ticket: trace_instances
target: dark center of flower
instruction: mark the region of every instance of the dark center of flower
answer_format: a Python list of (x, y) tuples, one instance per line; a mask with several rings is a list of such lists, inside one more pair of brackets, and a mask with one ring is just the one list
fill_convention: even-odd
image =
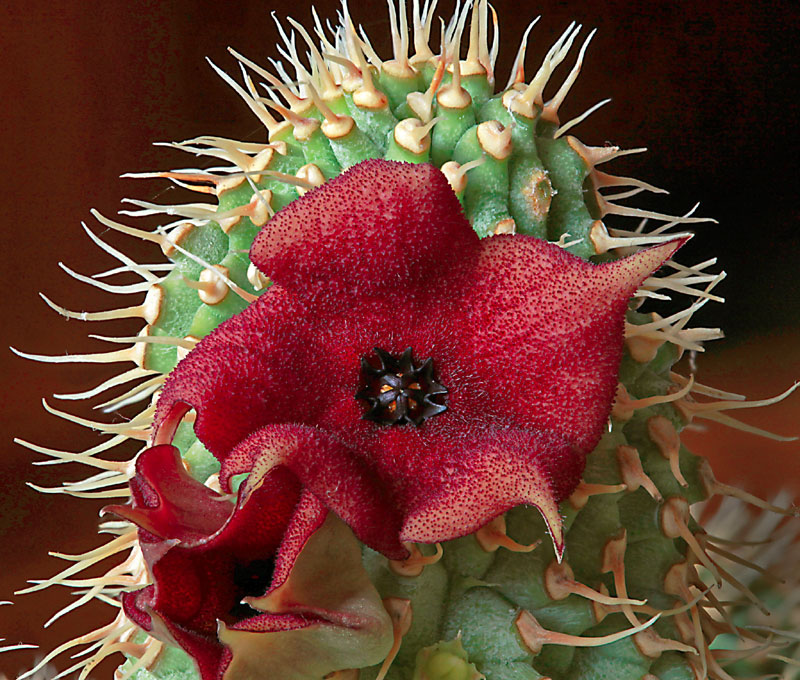
[(426, 420), (445, 411), (448, 407), (443, 403), (448, 392), (447, 388), (435, 381), (433, 361), (430, 357), (417, 365), (413, 359), (411, 346), (407, 348), (400, 357), (396, 357), (377, 347), (373, 349), (380, 365), (376, 367), (365, 356), (360, 359), (365, 386), (355, 395), (357, 399), (365, 400), (369, 407), (362, 417), (384, 425), (412, 424), (418, 427)]
[(241, 620), (262, 613), (245, 603), (241, 602), (242, 598), (250, 596), (258, 597), (264, 595), (271, 583), (274, 569), (274, 559), (263, 559), (253, 561), (244, 565), (238, 563), (234, 568), (233, 579), (236, 592), (236, 602), (229, 613), (234, 619)]

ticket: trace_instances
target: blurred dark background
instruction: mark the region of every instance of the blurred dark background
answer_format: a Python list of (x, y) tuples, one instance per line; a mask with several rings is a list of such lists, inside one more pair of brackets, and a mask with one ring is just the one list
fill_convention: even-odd
[[(613, 101), (571, 132), (587, 143), (649, 147), (649, 153), (623, 158), (606, 170), (636, 176), (670, 190), (672, 196), (644, 199), (636, 204), (680, 215), (700, 200), (699, 214), (715, 217), (720, 224), (702, 225), (681, 259), (689, 264), (717, 255), (730, 277), (718, 288), (729, 302), (707, 305), (694, 323), (726, 329), (728, 353), (712, 350), (698, 377), (726, 389), (748, 389), (754, 397), (771, 396), (800, 375), (800, 289), (796, 272), (800, 246), (798, 227), (797, 73), (798, 11), (790, 2), (639, 2), (616, 0), (586, 4), (549, 1), (525, 4), (495, 0), (503, 36), (497, 78), (504, 84), (522, 32), (532, 14), (543, 14), (530, 39), (527, 64), (531, 75), (552, 42), (573, 18), (598, 30), (580, 78), (562, 111), (568, 119), (609, 95)], [(93, 310), (121, 305), (109, 295), (76, 282), (57, 267), (59, 260), (87, 275), (115, 265), (81, 233), (80, 221), (90, 221), (91, 206), (113, 217), (125, 196), (168, 202), (173, 193), (157, 182), (117, 179), (121, 173), (194, 165), (193, 160), (150, 144), (208, 134), (263, 141), (265, 134), (241, 101), (208, 67), (205, 56), (232, 73), (237, 67), (225, 48), (229, 45), (262, 64), (277, 56), (271, 10), (310, 24), (309, 0), (237, 3), (210, 1), (50, 2), (13, 0), (0, 7), (3, 156), (2, 303), (5, 334), (2, 343), (32, 352), (58, 354), (111, 349), (85, 337), (88, 332), (131, 335), (139, 324), (125, 321), (97, 326), (59, 319), (38, 297), (39, 290), (72, 309)], [(46, 556), (46, 551), (82, 552), (97, 545), (93, 529), (102, 503), (35, 493), (24, 486), (25, 480), (48, 486), (84, 475), (72, 466), (32, 467), (33, 455), (10, 442), (14, 435), (56, 448), (79, 451), (98, 442), (94, 433), (45, 414), (40, 397), (85, 389), (116, 372), (106, 367), (44, 366), (19, 359), (0, 347), (2, 417), (0, 495), (1, 601), (31, 578), (49, 577), (62, 563)], [(46, 650), (66, 638), (106, 621), (111, 610), (104, 606), (69, 615), (44, 632), (40, 625), (70, 598), (58, 589), (20, 599), (15, 607), (0, 607), (0, 638), (37, 642)], [(768, 494), (798, 471), (797, 445), (767, 446), (759, 439), (737, 436), (739, 458), (730, 457), (729, 441), (716, 436), (704, 440), (725, 481), (745, 481), (751, 490)], [(351, 3), (352, 15), (364, 24), (380, 54), (389, 53), (388, 21), (383, 3)], [(797, 397), (767, 415), (749, 417), (749, 421), (797, 432)], [(157, 248), (112, 233), (103, 237), (145, 263), (161, 260)], [(29, 651), (0, 655), (0, 668), (12, 677), (34, 657)], [(335, 3), (316, 3), (322, 17), (334, 17)], [(80, 403), (66, 408), (91, 418), (90, 406)], [(439, 12), (450, 13), (452, 3), (442, 0)], [(111, 677), (111, 670), (98, 670), (93, 678)], [(738, 473), (749, 460), (756, 472)]]

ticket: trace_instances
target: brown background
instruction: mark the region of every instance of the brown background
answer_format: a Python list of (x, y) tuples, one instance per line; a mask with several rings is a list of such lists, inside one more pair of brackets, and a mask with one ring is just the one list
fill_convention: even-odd
[[(720, 387), (745, 388), (759, 398), (800, 376), (796, 328), (800, 319), (796, 263), (798, 254), (796, 45), (798, 16), (785, 2), (706, 3), (606, 1), (572, 6), (550, 0), (521, 10), (513, 2), (496, 0), (504, 37), (497, 77), (504, 82), (520, 36), (531, 13), (544, 15), (532, 34), (528, 63), (534, 69), (550, 44), (572, 18), (599, 29), (580, 79), (564, 110), (574, 116), (608, 95), (615, 100), (574, 131), (588, 144), (648, 145), (650, 153), (621, 160), (614, 169), (670, 188), (673, 196), (639, 204), (680, 213), (701, 199), (700, 213), (716, 217), (721, 224), (702, 226), (683, 258), (688, 262), (718, 255), (731, 276), (720, 288), (730, 301), (698, 316), (702, 325), (722, 325), (734, 339), (736, 367), (726, 375), (712, 359), (699, 377), (716, 372)], [(263, 133), (244, 106), (203, 61), (206, 56), (233, 73), (235, 65), (224, 49), (229, 44), (261, 63), (276, 55), (270, 9), (310, 22), (310, 2), (226, 3), (204, 0), (58, 3), (14, 0), (0, 8), (0, 48), (2, 52), (2, 268), (3, 342), (30, 352), (59, 353), (110, 349), (85, 337), (87, 332), (123, 335), (137, 330), (130, 322), (96, 326), (58, 319), (36, 296), (41, 290), (68, 307), (91, 310), (116, 304), (112, 297), (70, 279), (56, 264), (61, 260), (84, 274), (115, 266), (79, 230), (91, 206), (113, 216), (124, 195), (167, 202), (171, 194), (155, 183), (116, 179), (121, 173), (192, 165), (191, 159), (151, 146), (152, 141), (182, 139), (206, 133), (263, 140)], [(114, 371), (27, 363), (0, 347), (2, 417), (0, 495), (0, 599), (6, 599), (28, 579), (50, 575), (60, 564), (45, 551), (79, 552), (95, 546), (92, 530), (100, 503), (35, 494), (23, 485), (26, 480), (49, 486), (82, 473), (69, 467), (31, 467), (33, 456), (10, 442), (13, 435), (74, 451), (96, 444), (95, 434), (43, 413), (40, 396), (87, 388)], [(0, 608), (0, 637), (37, 642), (46, 648), (90, 625), (73, 613), (44, 633), (39, 627), (52, 611), (69, 599), (55, 590), (23, 598), (17, 606)], [(740, 462), (727, 468), (724, 477), (765, 493), (797, 472), (797, 446), (789, 443), (777, 454), (754, 438), (737, 437)], [(353, 15), (364, 22), (380, 53), (386, 54), (388, 24), (382, 3), (351, 3)], [(157, 249), (116, 235), (105, 235), (140, 261), (158, 261)], [(21, 652), (0, 656), (0, 668), (12, 676), (33, 657)], [(797, 398), (770, 417), (797, 431)], [(740, 465), (756, 458), (756, 473), (742, 476)], [(333, 16), (334, 5), (318, 3), (322, 17)], [(722, 449), (722, 438), (710, 438), (707, 450)], [(90, 417), (90, 407), (81, 404), (71, 410)]]

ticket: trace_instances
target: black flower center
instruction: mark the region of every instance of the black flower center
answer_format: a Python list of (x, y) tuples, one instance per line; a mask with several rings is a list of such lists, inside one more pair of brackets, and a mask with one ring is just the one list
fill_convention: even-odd
[(236, 564), (234, 568), (233, 579), (236, 592), (236, 603), (228, 613), (237, 620), (242, 620), (263, 613), (242, 602), (242, 598), (250, 596), (258, 597), (263, 596), (271, 584), (274, 568), (274, 560), (270, 559), (255, 560), (245, 565)]
[(376, 367), (366, 357), (362, 357), (361, 364), (365, 387), (355, 394), (356, 398), (366, 401), (369, 407), (362, 417), (384, 425), (412, 424), (418, 427), (426, 420), (445, 411), (448, 407), (443, 403), (448, 392), (447, 388), (435, 381), (433, 361), (429, 357), (417, 365), (413, 359), (411, 346), (407, 348), (400, 357), (396, 357), (377, 347), (373, 349), (380, 365)]

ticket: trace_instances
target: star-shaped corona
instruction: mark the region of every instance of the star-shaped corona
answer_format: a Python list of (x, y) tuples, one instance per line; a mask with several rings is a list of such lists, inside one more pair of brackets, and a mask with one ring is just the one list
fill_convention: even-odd
[(374, 352), (380, 364), (377, 368), (366, 357), (362, 357), (361, 363), (366, 385), (356, 394), (356, 398), (364, 400), (370, 406), (363, 416), (365, 419), (386, 425), (412, 424), (419, 427), (428, 419), (447, 410), (444, 400), (448, 391), (445, 387), (434, 380), (434, 370), (432, 358), (428, 358), (420, 364), (415, 364), (411, 347), (407, 348), (400, 357), (394, 357), (376, 346)]

